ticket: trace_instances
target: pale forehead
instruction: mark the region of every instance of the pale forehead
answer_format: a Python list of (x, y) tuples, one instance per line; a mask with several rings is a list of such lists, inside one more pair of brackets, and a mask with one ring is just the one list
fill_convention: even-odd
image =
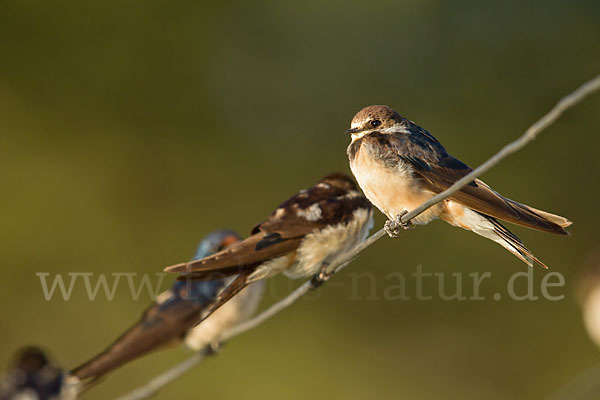
[(396, 111), (389, 107), (384, 105), (373, 105), (364, 108), (357, 113), (354, 117), (352, 121), (352, 125), (359, 124), (365, 121), (375, 119), (379, 119), (385, 121), (391, 119), (401, 121), (401, 116)]

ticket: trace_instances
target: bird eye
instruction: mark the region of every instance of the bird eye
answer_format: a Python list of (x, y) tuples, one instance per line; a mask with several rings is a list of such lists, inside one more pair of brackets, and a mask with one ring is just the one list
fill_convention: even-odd
[(381, 125), (381, 121), (376, 119), (377, 120), (373, 120), (370, 122), (371, 126), (375, 128)]

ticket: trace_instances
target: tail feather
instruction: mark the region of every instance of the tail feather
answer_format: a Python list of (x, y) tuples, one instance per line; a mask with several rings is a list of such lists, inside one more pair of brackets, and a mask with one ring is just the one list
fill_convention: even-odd
[(516, 213), (516, 218), (507, 214), (489, 215), (495, 218), (526, 227), (552, 233), (563, 235), (569, 235), (569, 232), (564, 229), (572, 224), (567, 218), (537, 209), (521, 203), (505, 198), (504, 199), (512, 208)]
[(571, 225), (571, 221), (563, 217), (531, 207), (507, 198), (496, 192), (483, 182), (476, 179), (476, 186), (467, 186), (460, 191), (451, 196), (452, 199), (459, 202), (473, 210), (488, 216), (501, 220), (530, 228), (552, 233), (563, 235), (569, 234), (564, 228)]
[(529, 266), (533, 266), (534, 262), (545, 268), (549, 268), (545, 264), (534, 255), (530, 250), (526, 248), (522, 241), (505, 227), (495, 218), (480, 212), (471, 209), (457, 202), (450, 201), (446, 203), (446, 211), (441, 216), (441, 218), (452, 225), (466, 229), (491, 240), (499, 244)]
[(252, 270), (255, 264), (286, 254), (296, 249), (299, 245), (303, 238), (302, 237), (287, 239), (283, 239), (278, 235), (268, 235), (261, 232), (253, 235), (238, 244), (221, 251), (205, 258), (171, 266), (165, 268), (165, 272), (177, 272), (185, 274), (195, 273), (195, 278), (207, 279), (205, 276), (224, 274), (224, 276), (228, 276), (237, 274), (244, 270)]
[(535, 262), (544, 268), (548, 269), (547, 265), (537, 258), (523, 243), (520, 239), (497, 221), (493, 218), (487, 217), (494, 227), (494, 231), (502, 241), (494, 240), (504, 247), (532, 268), (534, 262)]
[(210, 309), (202, 314), (201, 319), (195, 324), (198, 325), (206, 319), (219, 308), (236, 295), (251, 283), (253, 283), (248, 281), (249, 276), (255, 271), (251, 270), (241, 272), (229, 285), (222, 290), (213, 304)]
[(512, 201), (514, 203), (522, 208), (526, 208), (541, 217), (563, 228), (565, 228), (572, 225), (572, 221), (571, 221), (564, 217), (531, 207), (523, 204)]

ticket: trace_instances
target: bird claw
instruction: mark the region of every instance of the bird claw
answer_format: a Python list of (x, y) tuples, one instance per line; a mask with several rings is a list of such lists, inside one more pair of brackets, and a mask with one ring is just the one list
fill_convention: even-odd
[(401, 231), (400, 230), (399, 226), (394, 222), (396, 221), (388, 220), (387, 220), (384, 225), (385, 232), (387, 233), (389, 237), (394, 238), (395, 238), (399, 236)]
[(222, 345), (220, 342), (216, 341), (213, 341), (215, 342), (211, 342), (206, 348), (205, 351), (207, 356), (213, 355), (219, 352), (222, 347)]
[(405, 230), (409, 230), (414, 228), (414, 224), (410, 221), (406, 222), (402, 222), (402, 217), (409, 212), (405, 210), (401, 214), (397, 215), (394, 220), (387, 220), (384, 225), (384, 228), (386, 232), (390, 237), (395, 238), (399, 237), (401, 232), (401, 228)]
[(311, 281), (311, 284), (313, 288), (317, 288), (319, 287), (329, 280), (334, 274), (333, 272), (329, 272), (322, 269), (319, 273), (314, 275)]

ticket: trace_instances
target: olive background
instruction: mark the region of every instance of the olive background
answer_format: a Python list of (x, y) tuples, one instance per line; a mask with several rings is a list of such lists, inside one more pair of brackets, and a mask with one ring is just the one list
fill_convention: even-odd
[[(150, 274), (153, 280), (162, 267), (189, 259), (199, 239), (215, 228), (230, 227), (245, 234), (286, 198), (332, 171), (349, 171), (345, 150), (350, 139), (343, 134), (355, 112), (369, 104), (388, 104), (433, 133), (453, 155), (476, 167), (543, 115), (560, 98), (600, 71), (600, 3), (596, 1), (356, 1), (115, 1), (0, 1), (0, 260), (4, 278), (0, 279), (0, 365), (6, 369), (14, 349), (27, 344), (41, 345), (59, 365), (70, 369), (100, 351), (133, 322), (151, 301), (147, 292), (134, 301), (123, 282), (110, 302), (101, 294), (91, 302), (80, 280), (68, 302), (57, 295), (46, 302), (36, 273), (65, 274), (73, 272)], [(596, 94), (571, 110), (530, 145), (486, 174), (483, 179), (506, 196), (573, 219), (570, 238), (509, 226), (551, 269), (534, 268), (533, 289), (539, 297), (542, 278), (551, 271), (563, 274), (567, 285), (549, 291), (563, 300), (511, 300), (505, 291), (510, 277), (528, 268), (499, 245), (438, 221), (402, 234), (401, 239), (381, 239), (331, 282), (265, 324), (227, 344), (220, 353), (160, 392), (156, 398), (419, 399), (543, 399), (600, 360), (600, 354), (585, 334), (574, 290), (577, 274), (598, 242), (600, 95)], [(142, 358), (115, 372), (85, 396), (90, 400), (112, 398), (139, 385), (190, 355), (184, 349), (175, 348)], [(425, 272), (445, 272), (445, 290), (453, 291), (455, 273), (462, 273), (464, 294), (472, 295), (470, 274), (491, 272), (480, 288), (484, 301), (443, 301), (436, 278), (425, 278), (423, 292), (434, 297), (429, 301), (416, 300), (413, 274), (420, 265)], [(271, 281), (262, 308), (281, 298), (301, 282), (278, 278)], [(385, 299), (384, 290), (397, 283), (389, 274), (404, 273), (409, 301)], [(516, 292), (527, 291), (527, 282), (519, 277)], [(376, 229), (385, 219), (376, 211)]]

